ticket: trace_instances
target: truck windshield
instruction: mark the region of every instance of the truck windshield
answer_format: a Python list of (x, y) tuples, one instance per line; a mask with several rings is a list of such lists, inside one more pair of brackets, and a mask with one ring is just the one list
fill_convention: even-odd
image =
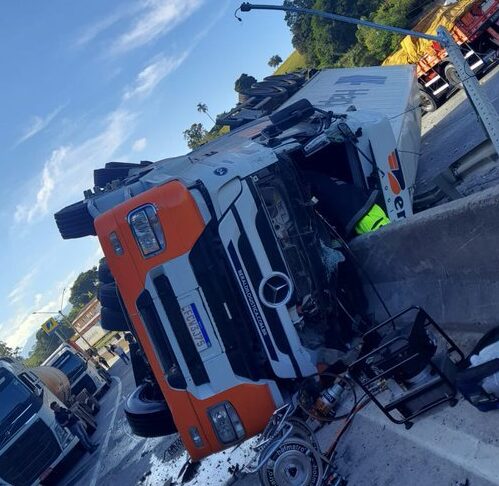
[(0, 446), (21, 427), (31, 417), (35, 414), (40, 407), (41, 403), (41, 399), (30, 392), (26, 386), (12, 373), (4, 369), (0, 369)]
[(62, 355), (58, 357), (52, 365), (62, 371), (68, 378), (71, 384), (75, 381), (78, 376), (85, 370), (86, 364), (83, 359), (69, 351), (65, 351)]

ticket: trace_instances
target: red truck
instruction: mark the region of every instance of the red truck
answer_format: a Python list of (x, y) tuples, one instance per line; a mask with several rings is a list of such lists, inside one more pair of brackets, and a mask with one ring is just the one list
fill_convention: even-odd
[[(448, 6), (440, 6), (430, 12), (415, 26), (414, 30), (435, 34), (438, 26), (443, 25), (451, 32), (454, 38), (461, 48), (470, 70), (470, 76), (484, 71), (497, 61), (499, 49), (499, 0), (462, 0)], [(422, 109), (427, 112), (434, 111), (452, 92), (461, 87), (461, 83), (458, 77), (454, 66), (449, 59), (446, 51), (438, 42), (406, 37), (401, 44), (401, 49), (385, 60), (384, 65), (405, 64), (416, 64), (422, 104)]]

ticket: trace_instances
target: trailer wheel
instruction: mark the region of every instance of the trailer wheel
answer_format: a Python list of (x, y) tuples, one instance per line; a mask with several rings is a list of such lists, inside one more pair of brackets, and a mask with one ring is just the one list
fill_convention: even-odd
[(438, 108), (438, 104), (437, 101), (434, 96), (425, 90), (421, 89), (419, 90), (420, 94), (420, 98), (421, 108), (423, 112), (424, 113), (428, 113), (433, 112)]
[[(319, 453), (310, 444), (303, 440), (292, 437), (285, 440), (272, 454), (268, 460), (260, 470), (260, 477), (264, 486), (318, 486), (322, 483), (323, 469), (322, 460)], [(271, 442), (268, 447), (273, 447)]]
[(454, 65), (450, 63), (449, 63), (445, 66), (444, 73), (445, 77), (452, 88), (456, 88), (461, 89), (463, 88), (463, 85), (457, 73), (457, 71)]
[(133, 433), (141, 437), (157, 437), (170, 435), (176, 433), (177, 429), (174, 423), (172, 415), (166, 402), (162, 399), (158, 398), (154, 392), (154, 387), (149, 384), (142, 384), (133, 392), (129, 395), (124, 407), (125, 415)]
[(80, 201), (65, 207), (56, 213), (55, 213), (54, 217), (60, 233), (63, 239), (69, 239), (78, 238), (91, 235), (96, 235), (93, 218), (89, 212), (85, 201)]

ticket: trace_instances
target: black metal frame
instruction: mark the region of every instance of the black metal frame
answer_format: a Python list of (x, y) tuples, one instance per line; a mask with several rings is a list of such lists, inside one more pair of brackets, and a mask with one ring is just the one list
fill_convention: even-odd
[[(397, 424), (405, 424), (407, 429), (412, 426), (412, 419), (443, 403), (449, 402), (453, 407), (457, 402), (455, 397), (457, 392), (455, 385), (449, 379), (441, 369), (431, 359), (429, 363), (432, 369), (440, 378), (442, 382), (446, 383), (453, 393), (431, 402), (421, 408), (417, 411), (406, 417), (399, 419), (390, 413), (396, 406), (402, 404), (398, 399), (386, 404), (381, 403), (371, 389), (370, 386), (381, 379), (388, 377), (405, 364), (417, 358), (418, 354), (414, 354), (372, 378), (367, 381), (362, 381), (356, 372), (365, 366), (368, 359), (398, 341), (405, 341), (409, 342), (407, 338), (398, 336), (371, 351), (360, 358), (350, 365), (349, 372), (352, 378), (387, 417), (393, 422)], [(391, 324), (395, 327), (395, 320), (412, 311), (417, 311), (414, 324), (421, 315), (424, 319), (424, 328), (433, 327), (444, 339), (448, 345), (447, 352), (448, 357), (451, 353), (455, 352), (459, 355), (459, 359), (456, 365), (465, 359), (464, 354), (458, 346), (426, 312), (425, 310), (417, 306), (411, 306), (386, 320), (368, 331), (363, 337), (364, 338), (376, 332), (385, 326)], [(418, 388), (416, 393), (411, 396), (411, 391), (407, 392), (407, 400), (433, 387), (438, 383), (433, 382), (427, 386)]]

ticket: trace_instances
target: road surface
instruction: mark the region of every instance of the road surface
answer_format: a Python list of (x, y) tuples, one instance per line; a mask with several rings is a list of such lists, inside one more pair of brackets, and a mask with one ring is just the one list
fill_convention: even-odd
[[(432, 179), (441, 171), (457, 160), (480, 143), (486, 138), (485, 133), (479, 124), (477, 117), (463, 91), (459, 91), (437, 110), (423, 117), (423, 133), (420, 159), (417, 177), (416, 193), (426, 192), (432, 185)], [(484, 91), (499, 111), (499, 65), (481, 80)]]

